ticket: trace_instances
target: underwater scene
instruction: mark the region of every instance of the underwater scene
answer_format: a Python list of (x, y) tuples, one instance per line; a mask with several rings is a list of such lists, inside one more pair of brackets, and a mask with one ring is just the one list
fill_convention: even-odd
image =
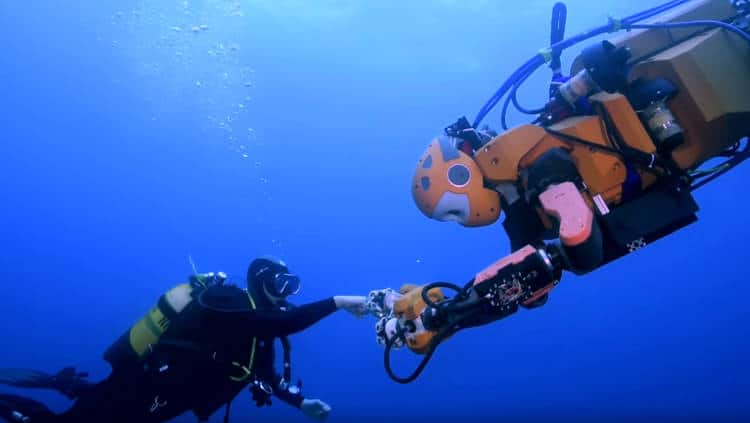
[(0, 119), (0, 223), (1, 313), (0, 422), (399, 422), (403, 421), (572, 422), (743, 422), (750, 420), (750, 370), (747, 189), (750, 124), (750, 5), (747, 0), (524, 1), (450, 0), (184, 0), (0, 1), (0, 96), (5, 104)]

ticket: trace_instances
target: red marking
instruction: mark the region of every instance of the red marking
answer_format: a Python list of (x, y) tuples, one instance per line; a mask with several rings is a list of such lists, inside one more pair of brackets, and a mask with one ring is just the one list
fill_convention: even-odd
[(527, 257), (536, 252), (535, 248), (529, 245), (527, 245), (510, 255), (506, 256), (492, 264), (477, 274), (473, 285), (475, 286), (482, 282), (495, 276), (503, 268), (511, 264), (516, 264), (522, 262)]
[(534, 302), (540, 298), (544, 295), (548, 293), (555, 287), (554, 283), (553, 283), (535, 292), (530, 298), (523, 302), (524, 305), (529, 305)]

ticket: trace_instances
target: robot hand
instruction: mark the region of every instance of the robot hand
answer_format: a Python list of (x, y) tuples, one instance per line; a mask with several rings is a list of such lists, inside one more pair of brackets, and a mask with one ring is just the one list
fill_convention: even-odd
[(378, 319), (375, 328), (377, 342), (389, 349), (398, 349), (406, 345), (414, 352), (420, 354), (425, 353), (434, 335), (434, 331), (425, 327), (423, 314), (428, 304), (435, 305), (445, 299), (439, 288), (433, 288), (429, 290), (413, 285), (405, 285), (398, 291), (389, 288), (370, 292), (367, 302), (370, 313)]
[[(378, 320), (375, 329), (378, 343), (385, 346), (385, 368), (390, 377), (400, 383), (408, 383), (416, 379), (428, 362), (438, 345), (461, 329), (484, 325), (515, 313), (519, 306), (530, 308), (543, 304), (549, 291), (559, 282), (563, 267), (556, 247), (538, 248), (527, 246), (490, 265), (463, 287), (444, 282), (437, 282), (423, 286), (405, 285), (397, 292), (391, 289), (372, 291), (368, 297), (368, 309)], [(390, 367), (390, 351), (405, 346), (417, 354), (424, 355), (423, 360), (411, 376), (404, 378), (396, 377)], [(456, 292), (455, 297), (449, 298), (443, 294), (442, 289), (449, 289)]]

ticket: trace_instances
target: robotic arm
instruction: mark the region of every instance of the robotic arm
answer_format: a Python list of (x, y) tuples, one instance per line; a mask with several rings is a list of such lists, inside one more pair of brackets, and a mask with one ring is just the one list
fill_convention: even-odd
[[(563, 270), (575, 269), (570, 253), (582, 250), (597, 251), (601, 238), (594, 236), (598, 230), (591, 211), (586, 205), (576, 186), (571, 181), (552, 185), (539, 196), (539, 200), (549, 214), (558, 218), (560, 222), (560, 243), (537, 246), (528, 245), (501, 259), (482, 270), (463, 287), (445, 282), (436, 282), (423, 286), (405, 285), (397, 292), (391, 289), (372, 291), (368, 298), (368, 307), (371, 313), (378, 318), (376, 333), (378, 343), (385, 346), (385, 366), (390, 378), (400, 383), (408, 383), (416, 379), (425, 367), (440, 342), (462, 329), (484, 325), (513, 314), (521, 307), (531, 309), (542, 305), (546, 302), (549, 292), (559, 283)], [(404, 378), (394, 375), (390, 365), (390, 351), (405, 345), (414, 352), (425, 356), (418, 368), (408, 377)], [(455, 296), (449, 298), (444, 295), (443, 288), (455, 292)]]
[[(486, 324), (506, 317), (516, 312), (519, 307), (532, 308), (545, 303), (548, 294), (558, 283), (564, 266), (559, 248), (553, 245), (542, 248), (527, 246), (499, 260), (480, 272), (463, 287), (444, 282), (437, 282), (422, 286), (405, 285), (399, 292), (388, 289), (370, 292), (368, 299), (368, 304), (372, 313), (379, 319), (376, 325), (377, 342), (385, 346), (385, 367), (390, 377), (398, 383), (409, 383), (416, 379), (426, 366), (439, 344), (460, 330)], [(410, 376), (404, 378), (395, 375), (390, 365), (390, 351), (405, 346), (417, 354), (424, 355), (422, 362)], [(455, 291), (455, 296), (448, 298), (443, 294), (442, 289)]]

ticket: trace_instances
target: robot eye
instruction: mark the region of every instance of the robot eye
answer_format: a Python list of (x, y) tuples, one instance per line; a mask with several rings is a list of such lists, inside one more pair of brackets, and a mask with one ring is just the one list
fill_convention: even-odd
[(458, 188), (466, 186), (470, 182), (471, 174), (469, 170), (465, 165), (461, 164), (455, 164), (449, 168), (448, 173), (448, 179), (452, 185)]

